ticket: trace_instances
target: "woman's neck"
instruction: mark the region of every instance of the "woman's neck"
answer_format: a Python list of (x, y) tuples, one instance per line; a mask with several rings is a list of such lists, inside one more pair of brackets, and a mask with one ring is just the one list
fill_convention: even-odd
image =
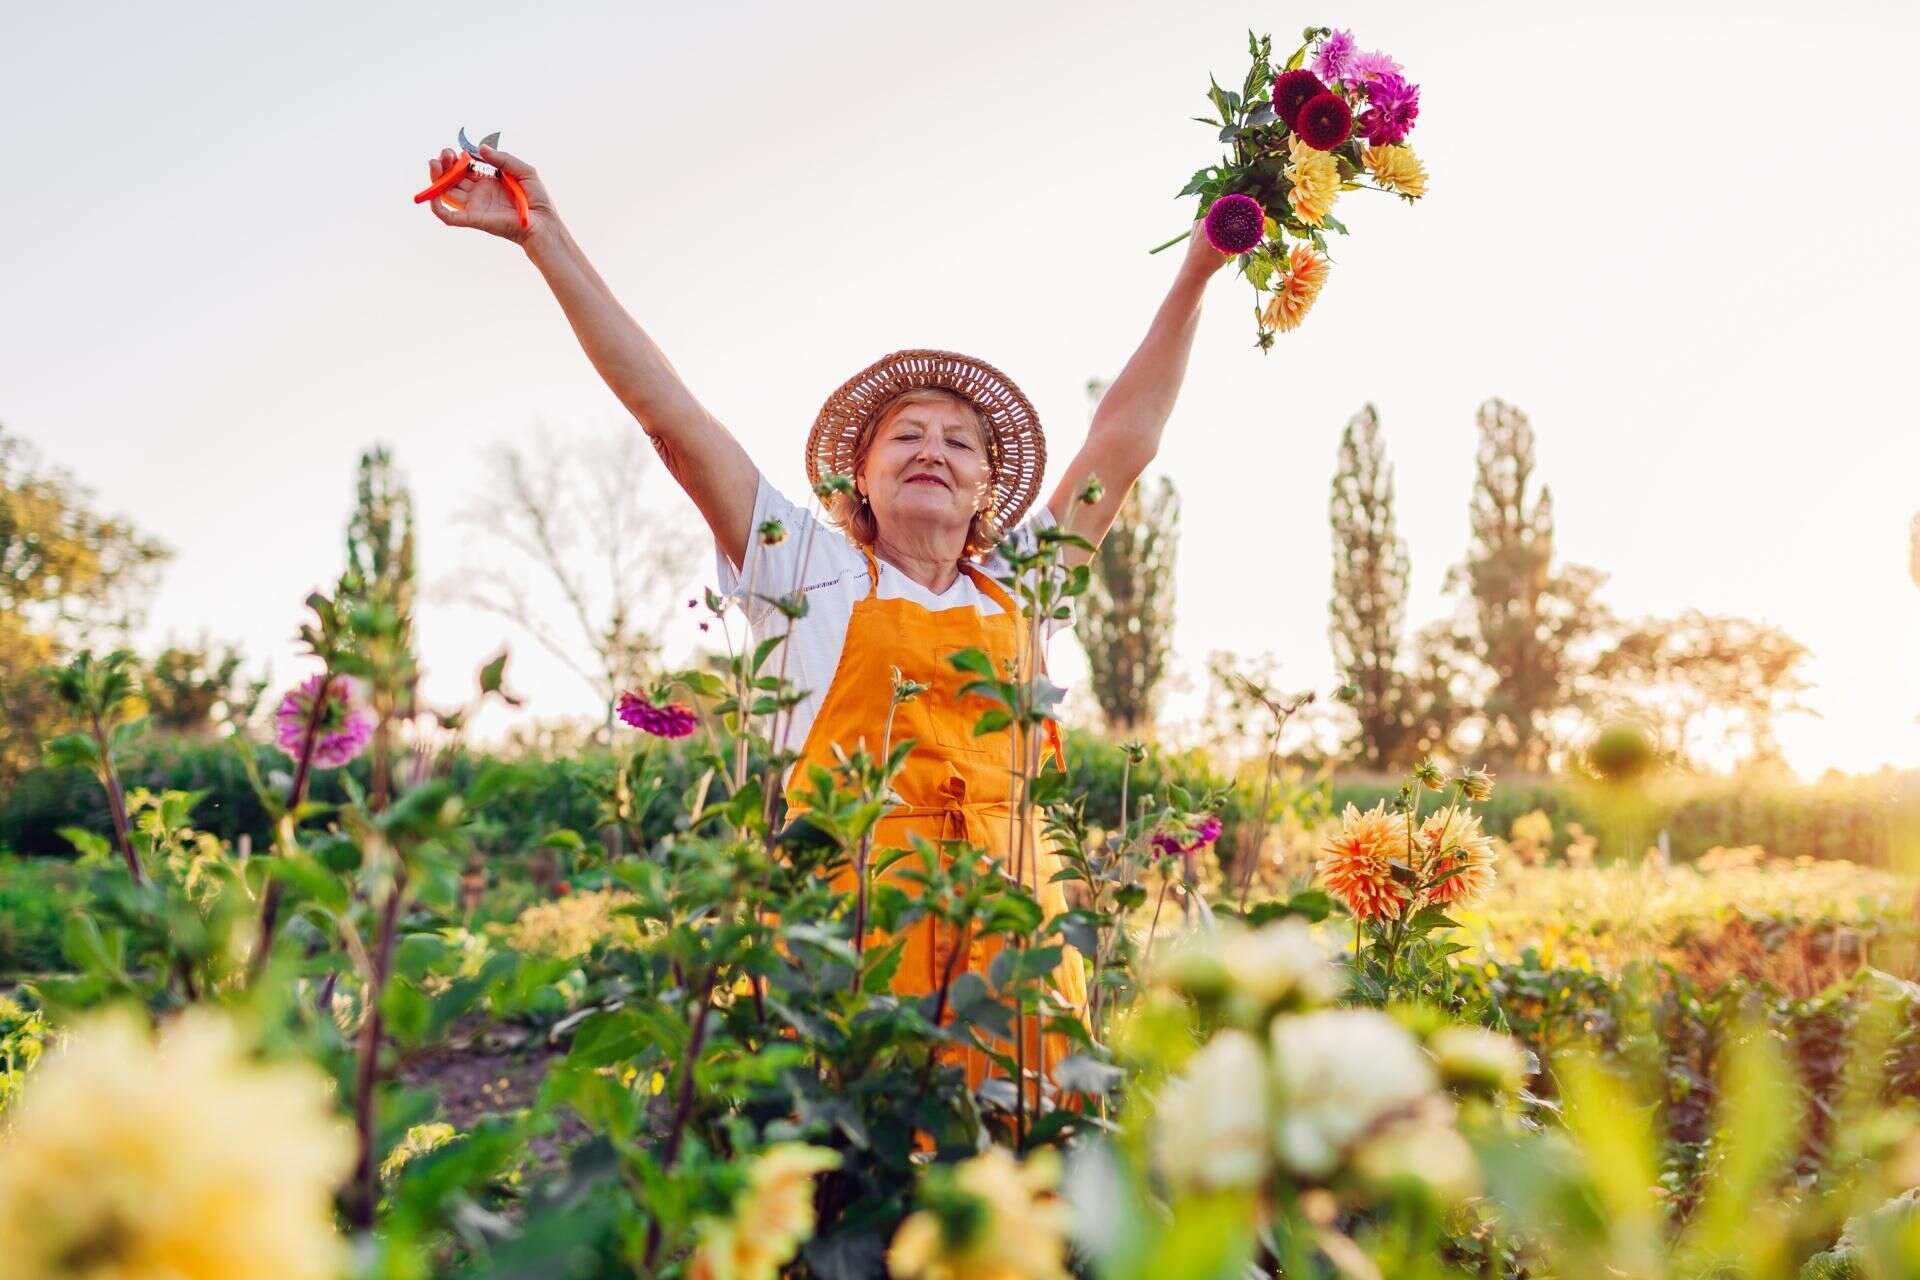
[(959, 560), (965, 546), (949, 553), (911, 541), (895, 542), (881, 532), (876, 537), (872, 550), (877, 558), (887, 561), (915, 582), (936, 594), (943, 594), (961, 573)]

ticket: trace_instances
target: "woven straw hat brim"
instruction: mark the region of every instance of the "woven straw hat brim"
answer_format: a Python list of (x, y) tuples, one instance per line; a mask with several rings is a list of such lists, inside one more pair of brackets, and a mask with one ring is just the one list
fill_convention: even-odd
[(1036, 410), (1018, 386), (996, 367), (959, 353), (929, 349), (909, 349), (888, 354), (854, 375), (828, 397), (808, 435), (806, 460), (810, 487), (828, 475), (853, 475), (855, 449), (863, 429), (888, 402), (906, 390), (931, 387), (952, 391), (968, 399), (985, 417), (993, 437), (995, 478), (988, 508), (1000, 532), (1011, 530), (1031, 506), (1044, 476), (1046, 445)]

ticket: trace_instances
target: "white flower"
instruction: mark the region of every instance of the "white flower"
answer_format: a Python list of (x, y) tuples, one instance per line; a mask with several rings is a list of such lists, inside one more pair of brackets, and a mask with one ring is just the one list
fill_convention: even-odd
[(1406, 1120), (1389, 1123), (1384, 1129), (1363, 1139), (1353, 1153), (1352, 1166), (1361, 1176), (1377, 1184), (1410, 1179), (1424, 1183), (1440, 1196), (1455, 1201), (1478, 1194), (1481, 1189), (1480, 1171), (1472, 1149), (1453, 1123), (1452, 1108), (1444, 1099), (1436, 1097), (1421, 1106), (1419, 1114)]
[(1202, 1002), (1224, 1000), (1229, 1019), (1245, 1027), (1260, 1027), (1276, 1008), (1314, 1007), (1336, 999), (1344, 989), (1344, 977), (1304, 920), (1291, 916), (1251, 932), (1237, 927), (1198, 930), (1181, 940), (1173, 949), (1161, 974), (1163, 982)]
[(1272, 1160), (1269, 1153), (1270, 1111), (1268, 1095), (1271, 1085), (1263, 1048), (1251, 1034), (1225, 1029), (1190, 1059), (1183, 1075), (1169, 1082), (1162, 1091), (1155, 1119), (1154, 1157), (1162, 1175), (1177, 1188), (1231, 1188), (1257, 1185), (1266, 1176)]
[(1221, 955), (1232, 985), (1232, 999), (1260, 1015), (1286, 1004), (1311, 1007), (1329, 1003), (1343, 993), (1345, 982), (1342, 972), (1335, 968), (1325, 948), (1313, 936), (1307, 921), (1291, 916), (1252, 932), (1235, 932), (1226, 936)]
[(1353, 1142), (1391, 1114), (1407, 1110), (1437, 1087), (1433, 1064), (1410, 1033), (1385, 1013), (1368, 1009), (1333, 1009), (1276, 1018), (1270, 1031), (1282, 1111), (1276, 1127), (1276, 1145), (1282, 1162), (1301, 1176), (1324, 1177), (1334, 1171)]
[(1525, 1050), (1510, 1036), (1477, 1026), (1453, 1025), (1437, 1031), (1428, 1039), (1428, 1047), (1437, 1060), (1441, 1077), (1448, 1084), (1470, 1091), (1509, 1094), (1518, 1092), (1525, 1082), (1528, 1070)]

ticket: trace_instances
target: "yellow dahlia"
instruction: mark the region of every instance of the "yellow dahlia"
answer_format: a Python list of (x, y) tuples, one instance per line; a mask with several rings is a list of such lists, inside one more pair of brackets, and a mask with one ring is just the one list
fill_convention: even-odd
[(1261, 318), (1265, 328), (1288, 331), (1298, 327), (1313, 304), (1325, 282), (1329, 270), (1327, 260), (1305, 245), (1296, 245), (1291, 249), (1285, 274), (1276, 286)]
[(1404, 145), (1385, 145), (1377, 147), (1362, 147), (1362, 163), (1379, 185), (1388, 190), (1414, 198), (1422, 197), (1426, 192), (1427, 173), (1412, 149)]
[(1441, 809), (1432, 814), (1416, 829), (1415, 842), (1416, 871), (1422, 888), (1422, 901), (1445, 906), (1480, 899), (1492, 886), (1495, 876), (1493, 839), (1482, 832), (1478, 815), (1470, 811)]
[(1364, 813), (1349, 802), (1339, 829), (1324, 846), (1316, 868), (1327, 888), (1344, 901), (1357, 920), (1397, 919), (1412, 894), (1392, 873), (1393, 862), (1404, 859), (1406, 844), (1404, 819), (1387, 812), (1383, 801)]
[(351, 1171), (357, 1150), (350, 1129), (334, 1114), (328, 1078), (309, 1064), (256, 1062), (228, 1017), (206, 1010), (188, 1010), (151, 1037), (142, 1015), (116, 1008), (82, 1020), (32, 1073), (0, 1144), (0, 1256), (11, 1280), (338, 1280), (350, 1260), (334, 1219), (333, 1191)]
[(1329, 152), (1317, 150), (1304, 144), (1296, 134), (1288, 138), (1290, 160), (1285, 170), (1285, 176), (1292, 185), (1287, 198), (1296, 215), (1308, 225), (1318, 227), (1338, 198), (1341, 182), (1337, 164)]
[(1050, 1147), (1034, 1151), (1022, 1165), (1007, 1149), (997, 1146), (931, 1178), (925, 1200), (942, 1202), (909, 1215), (896, 1233), (887, 1252), (887, 1269), (896, 1280), (1071, 1280), (1066, 1264), (1066, 1209), (1055, 1193), (1061, 1171), (1058, 1153)]
[(737, 1200), (731, 1218), (704, 1222), (688, 1273), (690, 1280), (773, 1280), (815, 1231), (814, 1175), (840, 1166), (839, 1153), (801, 1143), (781, 1143), (768, 1148), (757, 1158), (748, 1174), (748, 1186)]

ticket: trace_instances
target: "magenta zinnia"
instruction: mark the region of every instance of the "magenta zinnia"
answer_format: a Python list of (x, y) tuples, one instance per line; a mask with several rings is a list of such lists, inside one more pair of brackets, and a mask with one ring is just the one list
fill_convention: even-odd
[(637, 694), (630, 692), (623, 694), (618, 702), (617, 713), (622, 721), (653, 736), (674, 739), (690, 736), (697, 729), (698, 721), (694, 712), (684, 704), (676, 703), (656, 705)]
[(1306, 103), (1299, 111), (1296, 132), (1307, 145), (1322, 151), (1330, 150), (1345, 141), (1351, 132), (1352, 114), (1346, 103), (1338, 96), (1330, 92), (1323, 92)]
[(1301, 68), (1284, 72), (1275, 78), (1271, 100), (1275, 115), (1291, 129), (1296, 128), (1300, 108), (1313, 98), (1326, 91), (1326, 87), (1313, 72)]
[[(311, 765), (320, 768), (335, 768), (346, 764), (359, 755), (371, 738), (375, 725), (374, 715), (360, 700), (358, 687), (350, 677), (318, 673), (286, 694), (275, 713), (277, 745), (297, 762), (303, 753), (311, 720), (314, 736)], [(328, 689), (315, 721), (314, 700), (324, 681)]]
[(1368, 84), (1366, 90), (1369, 107), (1360, 115), (1358, 123), (1370, 146), (1378, 146), (1401, 143), (1411, 130), (1419, 110), (1419, 87), (1396, 74), (1389, 74)]
[(1246, 195), (1230, 194), (1219, 198), (1209, 207), (1203, 225), (1206, 236), (1213, 247), (1223, 253), (1236, 254), (1247, 252), (1259, 243), (1264, 234), (1265, 213), (1258, 201)]

